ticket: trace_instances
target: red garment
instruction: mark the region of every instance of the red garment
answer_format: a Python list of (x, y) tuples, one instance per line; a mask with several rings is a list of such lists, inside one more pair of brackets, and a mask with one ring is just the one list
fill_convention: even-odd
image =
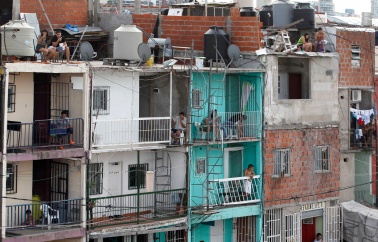
[(360, 125), (364, 125), (364, 122), (362, 118), (359, 118), (358, 121), (359, 126)]

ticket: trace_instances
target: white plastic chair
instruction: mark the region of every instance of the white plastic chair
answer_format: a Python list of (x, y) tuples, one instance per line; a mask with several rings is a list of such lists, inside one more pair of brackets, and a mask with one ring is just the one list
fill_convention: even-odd
[(46, 204), (42, 204), (40, 207), (40, 208), (42, 212), (42, 222), (43, 226), (45, 224), (45, 220), (47, 220), (48, 229), (50, 230), (51, 226), (52, 223), (56, 220), (59, 225), (60, 221), (59, 216), (59, 211), (51, 208), (50, 206)]
[(204, 140), (206, 136), (206, 132), (204, 131), (203, 130), (200, 123), (199, 122), (195, 122), (196, 132), (196, 136), (199, 135), (202, 137), (200, 138)]

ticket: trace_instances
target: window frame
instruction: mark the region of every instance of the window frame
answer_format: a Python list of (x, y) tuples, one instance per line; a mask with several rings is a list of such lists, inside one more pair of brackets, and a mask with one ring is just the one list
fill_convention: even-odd
[[(89, 185), (88, 190), (89, 195), (98, 195), (103, 193), (103, 172), (104, 164), (102, 163), (90, 163), (88, 167), (88, 183)], [(94, 182), (94, 187), (92, 187), (92, 185)]]
[[(315, 162), (314, 163), (314, 172), (317, 173), (330, 172), (331, 170), (330, 162), (331, 156), (330, 146), (324, 145), (322, 146), (316, 146), (314, 149)], [(324, 161), (325, 159), (327, 163), (326, 167), (328, 169), (324, 169)], [(323, 151), (327, 157), (326, 160), (324, 157)], [(321, 153), (321, 157), (319, 157), (320, 151)], [(321, 166), (321, 169), (318, 168)]]
[[(95, 86), (94, 85), (93, 90), (92, 110), (94, 116), (98, 114), (99, 115), (106, 115), (110, 114), (110, 86)], [(101, 95), (100, 94), (95, 94), (101, 92), (103, 93), (99, 100), (98, 101), (97, 95)], [(99, 102), (100, 102), (100, 108), (97, 107), (96, 109), (95, 104)]]
[[(6, 179), (6, 194), (13, 194), (17, 193), (17, 174), (18, 166), (14, 164), (7, 164)], [(8, 187), (8, 179), (9, 177), (11, 181), (12, 180), (10, 187)], [(12, 177), (10, 174), (10, 168), (11, 170)]]
[[(138, 180), (138, 175), (144, 173), (140, 180), (139, 188), (146, 188), (146, 173), (148, 170), (149, 164), (147, 163), (142, 163), (144, 164), (139, 164), (140, 168), (140, 170), (138, 174), (138, 172), (137, 170), (138, 164), (132, 164), (128, 165), (128, 190), (131, 190), (138, 189), (137, 178)], [(132, 179), (135, 179), (135, 181), (132, 181)]]
[[(287, 148), (283, 149), (277, 149), (273, 151), (274, 163), (273, 169), (273, 173), (272, 177), (275, 178), (277, 178), (283, 176), (290, 176), (291, 174), (291, 149)], [(284, 165), (282, 160), (282, 159), (285, 159), (282, 155), (287, 156), (286, 159), (287, 160), (283, 162), (286, 163)], [(279, 155), (279, 157), (276, 156)], [(284, 174), (283, 172), (284, 169)]]
[[(197, 157), (195, 160), (195, 176), (197, 177), (206, 176), (206, 171), (207, 161), (205, 157)], [(203, 170), (202, 168), (200, 173), (199, 170), (199, 166), (200, 168), (199, 164), (202, 163), (204, 163), (200, 165), (203, 166)]]
[(8, 85), (8, 102), (7, 111), (8, 113), (12, 113), (15, 112), (16, 100), (16, 85), (10, 85), (12, 84)]
[(192, 89), (192, 108), (197, 109), (201, 109), (202, 107), (201, 98), (203, 94), (201, 90), (202, 89), (194, 88), (196, 89)]
[(353, 68), (360, 68), (361, 66), (361, 46), (359, 45), (351, 45), (351, 64)]

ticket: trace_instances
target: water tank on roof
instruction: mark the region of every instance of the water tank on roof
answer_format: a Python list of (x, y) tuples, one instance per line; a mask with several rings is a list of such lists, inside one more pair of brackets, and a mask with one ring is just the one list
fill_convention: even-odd
[(27, 56), (35, 56), (35, 49), (36, 43), (34, 31), (35, 33), (35, 29), (24, 20), (11, 20), (6, 24), (0, 27), (0, 30), (2, 34), (1, 45), (2, 51), (2, 55)]
[(240, 16), (244, 17), (248, 17), (257, 16), (257, 11), (252, 7), (242, 7), (240, 10)]
[(266, 5), (262, 7), (259, 12), (260, 22), (264, 23), (263, 24), (262, 28), (266, 28), (272, 26), (273, 26), (273, 9), (272, 5)]
[(273, 19), (273, 26), (276, 28), (280, 28), (285, 26), (293, 22), (293, 10), (295, 6), (295, 4), (288, 0), (276, 0), (272, 5), (274, 18)]
[(224, 59), (228, 59), (227, 49), (229, 45), (229, 35), (224, 31), (222, 27), (212, 26), (204, 35), (204, 57), (209, 60), (211, 59), (214, 60), (218, 59), (219, 62), (222, 58)]
[(298, 3), (294, 10), (293, 11), (293, 22), (294, 22), (298, 20), (302, 19), (305, 20), (295, 25), (296, 28), (301, 29), (314, 29), (315, 27), (315, 9), (310, 6), (310, 3)]
[(140, 60), (138, 53), (138, 48), (139, 44), (143, 42), (143, 35), (142, 31), (138, 29), (135, 25), (122, 25), (114, 31), (114, 36), (113, 57), (114, 59), (131, 60)]

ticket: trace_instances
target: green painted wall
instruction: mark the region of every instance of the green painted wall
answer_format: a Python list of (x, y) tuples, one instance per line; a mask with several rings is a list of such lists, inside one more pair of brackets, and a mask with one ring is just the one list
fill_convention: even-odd
[(223, 237), (224, 242), (232, 241), (233, 225), (233, 219), (228, 219), (224, 220), (224, 239)]
[(355, 153), (355, 186), (356, 184), (355, 191), (355, 200), (361, 200), (361, 199), (373, 205), (375, 202), (375, 196), (371, 194), (371, 184), (369, 184), (358, 186), (361, 184), (363, 184), (371, 182), (371, 159), (371, 155), (367, 152), (358, 152), (360, 153)]
[(321, 216), (317, 217), (315, 219), (315, 226), (316, 232), (315, 234), (319, 233), (323, 234), (323, 217)]

